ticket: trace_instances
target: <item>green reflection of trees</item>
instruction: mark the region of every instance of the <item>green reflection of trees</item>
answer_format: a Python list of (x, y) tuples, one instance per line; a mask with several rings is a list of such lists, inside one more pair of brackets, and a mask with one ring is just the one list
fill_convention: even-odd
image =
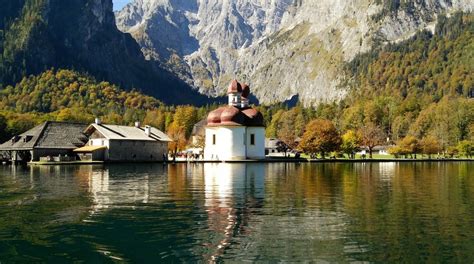
[(328, 210), (337, 208), (337, 194), (340, 192), (339, 187), (344, 167), (334, 163), (310, 164), (292, 164), (279, 163), (277, 164), (270, 164), (266, 183), (267, 197), (266, 201), (274, 209), (273, 213), (278, 214), (287, 214), (288, 208), (292, 208), (292, 213), (296, 214), (300, 214), (308, 208), (320, 208)]
[(388, 179), (377, 175), (380, 171), (380, 164), (357, 169), (353, 175), (347, 174), (344, 178), (344, 204), (346, 212), (355, 220), (350, 229), (351, 238), (371, 249), (366, 253), (360, 253), (352, 256), (359, 260), (412, 262), (419, 261), (462, 261), (468, 259), (474, 259), (474, 246), (472, 224), (474, 218), (472, 190), (474, 179), (474, 165), (469, 163), (396, 163)]
[[(331, 214), (341, 213), (338, 217), (346, 224), (333, 242), (333, 248), (345, 252), (346, 260), (355, 260), (408, 262), (429, 261), (433, 262), (474, 260), (474, 233), (472, 226), (474, 215), (474, 164), (467, 162), (462, 163), (438, 162), (424, 163), (338, 163), (316, 164), (270, 164), (267, 171), (265, 204), (274, 216), (287, 217), (284, 221), (293, 221), (295, 234), (302, 228), (309, 228), (299, 219), (293, 217), (305, 217), (318, 212), (325, 219), (330, 219)], [(308, 229), (301, 239), (325, 232)], [(324, 240), (317, 245), (307, 240), (308, 246), (320, 247), (330, 242)], [(322, 218), (314, 223), (314, 227), (321, 224)], [(320, 248), (314, 248), (314, 252), (325, 252)], [(298, 240), (290, 242), (297, 244)], [(339, 248), (335, 245), (345, 245)]]
[(25, 168), (1, 167), (0, 172), (0, 258), (11, 261), (36, 261), (48, 259), (54, 259), (54, 255), (47, 254), (49, 249), (59, 242), (51, 239), (51, 235), (55, 229), (66, 223), (79, 223), (87, 214), (87, 207), (90, 201), (81, 189), (80, 171), (73, 167), (65, 168), (50, 167), (46, 169), (32, 168)]

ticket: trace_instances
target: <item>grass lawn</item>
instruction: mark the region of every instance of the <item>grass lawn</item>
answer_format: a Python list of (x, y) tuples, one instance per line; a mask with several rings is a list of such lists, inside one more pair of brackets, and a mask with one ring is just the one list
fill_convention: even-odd
[[(394, 159), (395, 157), (391, 155), (385, 155), (373, 154), (373, 159)], [(302, 154), (301, 157), (304, 158), (309, 159), (310, 157), (310, 156), (306, 154)], [(361, 156), (362, 155), (356, 155), (356, 159), (362, 159)], [(344, 158), (336, 158), (339, 159), (347, 159), (349, 158), (345, 155), (344, 154)], [(330, 159), (330, 155), (326, 156), (326, 159)], [(320, 158), (319, 154), (318, 156), (318, 160)], [(367, 158), (368, 160), (368, 156), (367, 154)]]
[[(373, 155), (372, 159), (377, 159), (382, 160), (386, 159), (387, 160), (391, 160), (396, 159), (396, 157), (392, 155), (387, 155), (373, 154), (372, 157)], [(417, 159), (428, 159), (428, 155), (425, 155), (417, 154)], [(309, 155), (305, 154), (301, 154), (301, 158), (310, 159)], [(346, 160), (349, 158), (345, 155), (344, 154), (344, 158), (336, 158), (339, 160)], [(356, 159), (362, 159), (362, 155), (356, 154)], [(468, 159), (468, 157), (456, 157), (453, 159)], [(433, 159), (437, 159), (437, 155), (432, 155), (431, 158)], [(330, 159), (330, 155), (326, 156), (326, 159)], [(369, 159), (369, 157), (367, 154), (366, 159)], [(404, 159), (404, 157), (400, 157), (399, 159)], [(318, 156), (318, 160), (320, 158), (319, 154)]]

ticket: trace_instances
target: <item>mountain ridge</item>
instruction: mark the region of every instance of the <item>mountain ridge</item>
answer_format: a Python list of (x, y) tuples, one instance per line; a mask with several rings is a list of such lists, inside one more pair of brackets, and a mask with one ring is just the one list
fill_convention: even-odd
[[(181, 78), (192, 85), (202, 93), (215, 96), (222, 93), (222, 86), (236, 76), (250, 83), (257, 98), (264, 103), (274, 103), (284, 101), (297, 95), (307, 105), (340, 100), (347, 94), (347, 88), (340, 88), (345, 76), (340, 75), (344, 64), (352, 60), (357, 54), (369, 51), (375, 47), (406, 39), (423, 28), (434, 28), (438, 14), (449, 14), (458, 10), (472, 12), (474, 3), (466, 0), (453, 1), (445, 0), (432, 1), (420, 0), (410, 2), (371, 0), (305, 1), (299, 0), (245, 1), (237, 0), (227, 1), (203, 0), (184, 1), (176, 0), (136, 0), (115, 15), (119, 29), (131, 33), (140, 44), (144, 54), (148, 54), (147, 59), (158, 61), (170, 70), (178, 72)], [(177, 39), (172, 43), (181, 43), (179, 36), (184, 35), (198, 43), (198, 47), (194, 46), (194, 52), (183, 53), (180, 47), (153, 42), (153, 38), (166, 38), (173, 34)], [(168, 25), (161, 28), (163, 21)]]

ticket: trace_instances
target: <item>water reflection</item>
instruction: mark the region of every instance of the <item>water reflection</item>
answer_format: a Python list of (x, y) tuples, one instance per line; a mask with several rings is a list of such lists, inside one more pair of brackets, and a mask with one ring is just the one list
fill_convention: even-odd
[[(105, 168), (89, 170), (87, 175), (88, 181), (88, 190), (93, 200), (92, 212), (97, 212), (104, 209), (134, 207), (138, 204), (148, 204), (152, 195), (152, 185), (157, 183), (153, 175), (163, 175), (165, 170), (163, 166), (149, 165), (117, 165), (115, 166), (109, 166)], [(155, 196), (160, 195), (155, 192)]]
[(152, 260), (167, 262), (195, 262), (248, 261), (252, 262), (295, 261), (318, 261), (341, 262), (353, 261), (438, 262), (446, 261), (467, 262), (474, 260), (474, 163), (435, 163), (284, 164), (184, 164), (167, 166), (147, 164), (138, 165), (80, 166), (0, 167), (0, 259), (15, 262), (57, 262), (84, 261), (89, 262), (120, 261), (144, 262)]
[(212, 245), (208, 244), (204, 245), (213, 249), (208, 256), (204, 256), (207, 260), (215, 261), (219, 260), (232, 245), (233, 239), (238, 236), (248, 235), (247, 225), (252, 215), (250, 208), (257, 209), (262, 207), (264, 195), (264, 183), (265, 167), (260, 165), (250, 164), (251, 165), (239, 164), (231, 164), (221, 163), (219, 164), (204, 164), (205, 206), (208, 218), (208, 230), (220, 234), (220, 239)]

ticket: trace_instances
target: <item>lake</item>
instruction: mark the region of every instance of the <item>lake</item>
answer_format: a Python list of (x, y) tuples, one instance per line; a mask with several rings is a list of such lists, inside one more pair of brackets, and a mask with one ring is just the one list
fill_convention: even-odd
[(345, 262), (358, 261), (381, 262), (454, 262), (472, 263), (474, 259), (474, 162), (389, 162), (385, 163), (337, 163), (297, 164), (293, 163), (245, 164), (148, 164), (16, 167), (0, 165), (0, 263), (21, 262), (140, 262), (297, 262), (304, 261)]

